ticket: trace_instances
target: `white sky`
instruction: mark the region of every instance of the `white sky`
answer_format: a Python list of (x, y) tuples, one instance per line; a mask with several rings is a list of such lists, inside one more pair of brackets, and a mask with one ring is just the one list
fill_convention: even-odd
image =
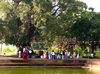
[(79, 0), (85, 2), (89, 7), (93, 7), (94, 9), (94, 11), (99, 12), (100, 12), (100, 0)]

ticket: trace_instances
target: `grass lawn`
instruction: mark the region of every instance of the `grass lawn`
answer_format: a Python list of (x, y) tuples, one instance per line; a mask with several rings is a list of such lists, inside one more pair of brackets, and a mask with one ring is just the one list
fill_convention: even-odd
[(96, 51), (95, 54), (96, 52), (96, 56), (100, 57), (100, 51)]

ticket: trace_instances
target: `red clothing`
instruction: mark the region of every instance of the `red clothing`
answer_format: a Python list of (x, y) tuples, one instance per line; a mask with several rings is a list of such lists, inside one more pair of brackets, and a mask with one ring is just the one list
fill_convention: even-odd
[(28, 59), (28, 53), (29, 52), (25, 51), (21, 54), (23, 55), (23, 59), (26, 60)]
[(46, 52), (46, 59), (48, 59), (48, 52)]

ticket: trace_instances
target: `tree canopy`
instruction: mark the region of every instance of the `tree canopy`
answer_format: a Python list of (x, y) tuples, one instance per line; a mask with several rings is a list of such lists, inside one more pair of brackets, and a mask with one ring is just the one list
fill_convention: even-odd
[[(60, 36), (64, 36), (67, 38), (75, 38), (78, 40), (85, 40), (92, 39), (96, 40), (100, 38), (99, 35), (100, 30), (99, 29), (100, 26), (98, 25), (100, 24), (99, 19), (100, 14), (99, 14), (92, 12), (87, 11), (87, 5), (84, 3), (80, 1), (74, 0), (13, 0), (12, 2), (2, 1), (0, 1), (0, 36), (1, 34), (0, 39), (4, 41), (5, 43), (9, 44), (13, 44), (17, 46), (22, 46), (20, 45), (26, 44), (30, 45), (32, 43), (30, 42), (39, 41), (43, 41), (49, 43), (54, 41)], [(1, 16), (2, 14), (2, 18)]]

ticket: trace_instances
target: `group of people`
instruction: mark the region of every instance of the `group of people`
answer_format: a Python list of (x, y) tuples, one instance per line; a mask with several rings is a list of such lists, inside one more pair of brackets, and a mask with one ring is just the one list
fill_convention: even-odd
[(25, 59), (26, 61), (28, 58), (32, 58), (33, 52), (33, 51), (29, 46), (25, 46), (23, 47), (19, 47), (18, 50), (18, 57), (21, 58)]
[(66, 50), (55, 52), (53, 50), (51, 51), (46, 51), (46, 53), (43, 53), (43, 51), (39, 51), (39, 54), (40, 58), (51, 59), (59, 59), (64, 60), (66, 58), (70, 58), (70, 52), (64, 51)]
[[(39, 50), (38, 53), (36, 53), (30, 48), (32, 47), (26, 46), (24, 47), (20, 47), (18, 51), (18, 57), (21, 58), (25, 59), (26, 61), (28, 58), (32, 58), (34, 55), (35, 58), (48, 59), (59, 59), (64, 60), (69, 58), (73, 58), (74, 57), (79, 58), (79, 55), (81, 54), (77, 53), (74, 52), (73, 56), (71, 56), (71, 53), (65, 50), (63, 50), (55, 52), (54, 50), (50, 51), (47, 51)], [(36, 57), (37, 56), (39, 57)]]
[(64, 60), (72, 58), (79, 58), (80, 57), (80, 53), (78, 52), (74, 52), (73, 55), (68, 51), (67, 50), (63, 50), (55, 52), (53, 49), (52, 51), (48, 51), (44, 52), (43, 51), (39, 51), (39, 54), (40, 58), (51, 59), (59, 59)]

